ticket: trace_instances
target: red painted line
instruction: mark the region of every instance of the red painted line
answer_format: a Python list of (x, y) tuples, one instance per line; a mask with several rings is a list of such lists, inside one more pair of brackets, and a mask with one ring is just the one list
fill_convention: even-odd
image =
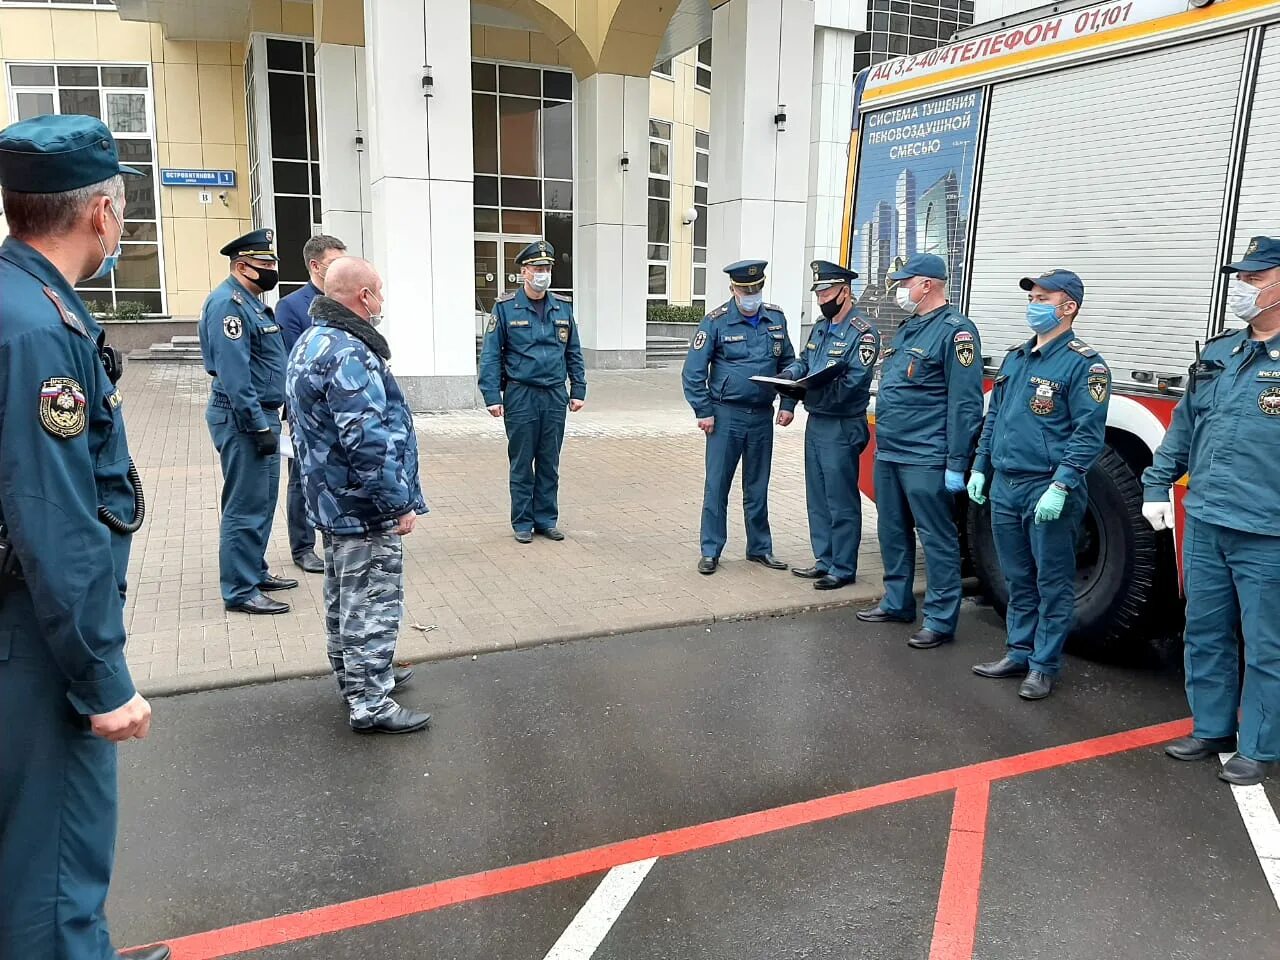
[(606, 871), (624, 863), (690, 852), (880, 807), (1149, 746), (1190, 733), (1191, 720), (1181, 720), (948, 770), (646, 836), (585, 850), (291, 914), (239, 924), (168, 941), (174, 960), (210, 960), (422, 913), (449, 906)]
[(957, 790), (929, 960), (972, 960), (978, 919), (990, 786), (990, 782), (963, 786)]

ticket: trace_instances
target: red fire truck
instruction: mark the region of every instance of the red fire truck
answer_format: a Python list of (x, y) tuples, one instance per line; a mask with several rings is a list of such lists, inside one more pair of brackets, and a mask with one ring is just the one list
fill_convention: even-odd
[[(1076, 651), (1121, 656), (1167, 625), (1181, 611), (1176, 543), (1181, 539), (1183, 480), (1174, 491), (1178, 520), (1174, 538), (1155, 534), (1142, 518), (1140, 476), (1163, 437), (1197, 347), (1225, 325), (1225, 283), (1218, 265), (1241, 255), (1251, 235), (1280, 233), (1280, 3), (1270, 0), (1115, 0), (1087, 7), (1064, 3), (972, 28), (941, 48), (872, 65), (857, 76), (844, 231), (845, 260), (860, 276), (855, 293), (888, 342), (902, 318), (887, 274), (915, 252), (936, 253), (949, 264), (951, 300), (968, 314), (981, 332), (988, 385), (1009, 346), (1028, 338), (1018, 278), (1065, 266), (1084, 278), (1087, 297), (1075, 330), (1110, 363), (1114, 382), (1104, 453), (1088, 477), (1090, 504), (1077, 549)], [(1007, 599), (991, 537), (987, 509), (968, 504), (964, 526), (967, 560), (999, 610)], [(874, 431), (860, 471), (863, 490), (873, 500)]]

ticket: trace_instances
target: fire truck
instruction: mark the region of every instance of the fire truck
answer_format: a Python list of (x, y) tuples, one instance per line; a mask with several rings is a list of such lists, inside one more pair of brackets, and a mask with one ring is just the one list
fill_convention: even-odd
[[(1280, 4), (1273, 0), (1117, 0), (1086, 6), (1063, 3), (968, 29), (945, 46), (873, 65), (857, 74), (843, 234), (845, 262), (860, 274), (854, 293), (888, 344), (902, 317), (887, 275), (915, 252), (936, 253), (948, 263), (950, 296), (980, 329), (988, 388), (1008, 348), (1029, 338), (1018, 280), (1062, 266), (1080, 274), (1087, 294), (1074, 330), (1106, 358), (1114, 375), (1104, 452), (1087, 477), (1090, 503), (1077, 546), (1076, 622), (1070, 644), (1078, 653), (1116, 657), (1131, 653), (1180, 614), (1179, 549), (1185, 476), (1173, 491), (1178, 521), (1173, 536), (1154, 533), (1141, 516), (1141, 475), (1164, 435), (1198, 347), (1227, 323), (1222, 263), (1241, 257), (1252, 235), (1280, 233)], [(968, 567), (1001, 613), (1008, 599), (990, 532), (989, 507), (964, 504), (961, 526)], [(874, 426), (859, 478), (864, 493), (873, 499)], [(1280, 430), (1280, 419), (1262, 416), (1257, 429)]]

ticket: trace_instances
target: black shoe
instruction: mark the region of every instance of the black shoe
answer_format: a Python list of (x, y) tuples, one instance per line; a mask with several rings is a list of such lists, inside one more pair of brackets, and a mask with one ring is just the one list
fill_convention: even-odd
[(1268, 776), (1271, 763), (1264, 761), (1253, 760), (1240, 754), (1236, 754), (1224, 764), (1222, 769), (1218, 774), (1219, 779), (1235, 785), (1247, 786), (1259, 784)]
[(697, 570), (700, 574), (707, 575), (715, 573), (718, 567), (718, 558), (702, 556), (697, 565)]
[(1178, 739), (1165, 746), (1165, 752), (1169, 757), (1183, 761), (1197, 761), (1215, 757), (1221, 753), (1233, 753), (1237, 747), (1237, 737), (1233, 736), (1214, 738), (1201, 738), (1190, 736)]
[(977, 664), (972, 667), (972, 672), (982, 677), (999, 679), (1008, 678), (1022, 678), (1027, 675), (1029, 668), (1025, 662), (1016, 661), (1006, 655), (1001, 660)]
[(533, 535), (532, 531), (514, 531), (514, 537), (515, 541), (522, 544), (528, 544), (532, 543)]
[(128, 951), (121, 951), (119, 955), (124, 960), (169, 960), (171, 955), (170, 948), (164, 944), (157, 944)]
[(394, 667), (394, 679), (393, 692), (397, 692), (407, 686), (414, 676), (414, 669), (411, 665), (404, 667)]
[(813, 586), (815, 590), (832, 590), (841, 588), (854, 582), (855, 578), (847, 577), (837, 577), (828, 573), (822, 577), (814, 581)]
[(857, 611), (855, 615), (859, 621), (874, 623), (890, 622), (901, 623), (913, 623), (915, 618), (908, 618), (900, 615), (887, 612), (880, 605), (866, 610)]
[(287, 613), (290, 609), (289, 604), (271, 599), (259, 593), (254, 595), (244, 602), (239, 604), (227, 604), (226, 609), (230, 611), (244, 612), (249, 614), (270, 615)]
[(1037, 700), (1046, 698), (1051, 694), (1055, 679), (1038, 670), (1030, 670), (1019, 689), (1018, 694), (1021, 698), (1028, 700)]
[(295, 565), (306, 573), (310, 574), (323, 573), (324, 569), (323, 561), (312, 551), (300, 555), (294, 558)]
[(299, 585), (297, 579), (278, 577), (272, 574), (268, 574), (267, 578), (259, 584), (259, 589), (263, 591), (279, 591), (293, 589)]
[(397, 706), (396, 710), (384, 717), (362, 724), (351, 723), (351, 727), (354, 732), (364, 734), (375, 733), (398, 734), (410, 733), (425, 729), (429, 726), (431, 715)]
[(535, 529), (535, 533), (555, 542), (563, 541), (566, 535), (556, 527), (542, 529)]
[(758, 563), (772, 570), (786, 570), (788, 565), (771, 554), (764, 554), (762, 555), (749, 555), (745, 558), (750, 562)]
[(815, 564), (815, 565), (804, 568), (791, 568), (792, 575), (805, 579), (815, 580), (820, 579), (828, 575), (828, 571)]
[(952, 642), (955, 638), (954, 634), (941, 633), (927, 628), (922, 628), (907, 641), (909, 646), (916, 649), (931, 649)]

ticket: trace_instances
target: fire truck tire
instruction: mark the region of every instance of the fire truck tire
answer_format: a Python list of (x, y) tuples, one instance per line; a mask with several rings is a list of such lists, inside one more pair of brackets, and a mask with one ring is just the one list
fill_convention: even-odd
[[(1107, 447), (1088, 475), (1089, 506), (1077, 543), (1076, 618), (1067, 647), (1072, 653), (1099, 660), (1130, 661), (1144, 657), (1149, 651), (1149, 634), (1154, 613), (1158, 563), (1156, 535), (1141, 515), (1142, 491), (1138, 478), (1121, 455)], [(991, 531), (989, 503), (979, 507), (970, 502), (967, 520), (969, 549), (975, 574), (992, 606), (1003, 616), (1008, 602), (1007, 586), (1000, 568)]]

